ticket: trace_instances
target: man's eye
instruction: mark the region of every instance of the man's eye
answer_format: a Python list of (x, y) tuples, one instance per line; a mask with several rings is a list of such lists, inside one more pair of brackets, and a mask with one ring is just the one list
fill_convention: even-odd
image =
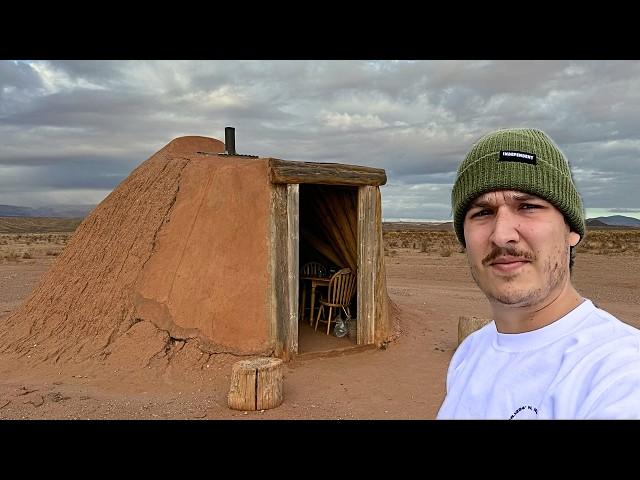
[(487, 209), (482, 209), (472, 214), (471, 217), (472, 218), (484, 216), (491, 214), (491, 211)]
[(533, 209), (542, 208), (541, 206), (534, 204), (522, 204), (521, 207), (521, 209)]

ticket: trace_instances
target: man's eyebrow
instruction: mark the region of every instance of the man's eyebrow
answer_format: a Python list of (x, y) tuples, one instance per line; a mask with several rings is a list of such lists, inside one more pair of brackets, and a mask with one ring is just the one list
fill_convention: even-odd
[(482, 208), (491, 207), (496, 202), (491, 202), (486, 200), (482, 200), (478, 199), (479, 200), (476, 200), (471, 203), (469, 208)]
[[(515, 193), (509, 196), (511, 200), (517, 201), (519, 202), (535, 200), (544, 200), (532, 194), (526, 193)], [(496, 202), (486, 199), (479, 198), (471, 202), (469, 208), (486, 208), (494, 206)]]
[(513, 195), (512, 198), (517, 201), (525, 201), (539, 199), (539, 197), (526, 193), (519, 193)]

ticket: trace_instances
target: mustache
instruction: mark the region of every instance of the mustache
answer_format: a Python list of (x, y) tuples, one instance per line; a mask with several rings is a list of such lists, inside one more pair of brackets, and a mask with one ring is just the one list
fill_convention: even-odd
[(535, 255), (530, 252), (518, 250), (514, 247), (508, 246), (510, 247), (495, 247), (482, 261), (482, 263), (485, 267), (496, 259), (502, 256), (510, 256), (525, 259), (523, 260), (531, 261), (535, 260)]

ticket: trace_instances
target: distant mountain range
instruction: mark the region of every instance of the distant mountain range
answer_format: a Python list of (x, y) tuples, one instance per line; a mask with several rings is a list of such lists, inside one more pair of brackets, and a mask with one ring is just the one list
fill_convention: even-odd
[(83, 218), (97, 205), (60, 205), (44, 207), (35, 207), (37, 208), (9, 205), (0, 205), (0, 217), (45, 217), (68, 218)]
[[(640, 228), (640, 219), (619, 215), (613, 215), (586, 219), (586, 225), (589, 227), (625, 227)], [(452, 222), (393, 222), (385, 221), (383, 224), (383, 229), (388, 230), (394, 230), (398, 229), (407, 230), (420, 230), (427, 225), (432, 230), (448, 230), (452, 228)]]
[[(61, 218), (82, 218), (89, 214), (97, 205), (60, 205), (36, 208), (10, 205), (0, 205), (0, 217), (38, 217)], [(621, 215), (615, 215), (611, 216), (605, 216), (587, 219), (586, 224), (591, 227), (606, 227), (619, 226), (640, 228), (640, 219)], [(404, 225), (404, 228), (420, 227), (422, 222), (383, 222), (389, 225)], [(451, 228), (451, 222), (425, 222), (428, 224), (438, 225), (440, 229), (447, 229)]]
[(587, 225), (592, 227), (601, 226), (618, 226), (635, 227), (640, 228), (640, 219), (635, 218), (621, 215), (615, 215), (611, 216), (598, 217), (590, 219), (586, 221)]

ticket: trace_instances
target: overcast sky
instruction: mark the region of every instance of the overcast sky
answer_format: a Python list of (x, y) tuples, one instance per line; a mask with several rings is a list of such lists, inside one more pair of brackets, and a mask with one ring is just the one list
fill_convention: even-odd
[(0, 204), (31, 206), (98, 203), (135, 168), (177, 136), (200, 135), (224, 140), (224, 126), (235, 126), (237, 153), (293, 160), (345, 163), (385, 168), (389, 182), (382, 189), (384, 219), (444, 220), (451, 219), (450, 194), (456, 168), (472, 144), (482, 135), (500, 127), (531, 127), (543, 129), (556, 141), (570, 162), (589, 216), (621, 214), (640, 218), (640, 61), (235, 61), (4, 61), (0, 61)]

